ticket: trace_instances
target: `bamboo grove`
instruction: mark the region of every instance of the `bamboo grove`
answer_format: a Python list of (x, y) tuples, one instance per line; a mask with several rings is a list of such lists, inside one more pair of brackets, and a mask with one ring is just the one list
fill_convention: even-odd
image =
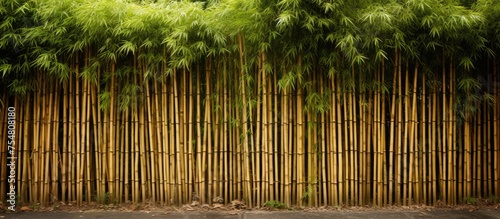
[(200, 2), (180, 1), (86, 0), (3, 0), (0, 4), (0, 70), (1, 76), (0, 87), (0, 200), (7, 200), (7, 107), (16, 107), (15, 141), (17, 159), (16, 188), (19, 202), (48, 204), (57, 202), (148, 203), (163, 205), (181, 205), (191, 202), (193, 195), (199, 196), (201, 203), (211, 204), (216, 196), (227, 202), (243, 199), (251, 209), (274, 199), (290, 206), (342, 206), (436, 204), (460, 204), (471, 198), (500, 198), (500, 80), (498, 71), (500, 40), (500, 2), (490, 0), (466, 1), (405, 0), (379, 1), (306, 0), (254, 1), (225, 0)]

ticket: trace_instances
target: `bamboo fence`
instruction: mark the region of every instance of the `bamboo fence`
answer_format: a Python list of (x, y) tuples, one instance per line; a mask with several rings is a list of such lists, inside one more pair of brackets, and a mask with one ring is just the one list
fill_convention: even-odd
[[(247, 61), (243, 36), (238, 35), (240, 56), (211, 56), (187, 68), (169, 69), (165, 63), (152, 67), (136, 55), (126, 62), (114, 62), (99, 66), (97, 80), (103, 80), (100, 72), (110, 72), (111, 77), (99, 86), (80, 76), (80, 69), (87, 68), (93, 55), (90, 48), (74, 56), (68, 64), (74, 70), (67, 80), (60, 82), (44, 73), (37, 74), (35, 90), (22, 98), (10, 97), (3, 91), (0, 113), (0, 163), (6, 164), (6, 148), (7, 106), (16, 106), (16, 152), (18, 159), (16, 188), (21, 202), (50, 204), (59, 201), (81, 204), (97, 201), (101, 203), (146, 202), (165, 205), (190, 203), (195, 195), (204, 203), (210, 204), (218, 197), (226, 204), (233, 200), (244, 200), (248, 207), (261, 206), (268, 201), (275, 200), (290, 205), (327, 206), (350, 205), (369, 205), (456, 204), (473, 197), (500, 197), (500, 89), (496, 61), (482, 77), (486, 79), (482, 87), (496, 99), (492, 107), (485, 103), (474, 113), (468, 112), (461, 121), (456, 112), (457, 79), (453, 60), (444, 59), (441, 69), (435, 69), (432, 74), (424, 73), (419, 64), (410, 61), (395, 50), (392, 64), (381, 62), (371, 75), (361, 74), (361, 69), (353, 68), (330, 75), (319, 63), (305, 77), (312, 85), (280, 89), (277, 82), (291, 69), (261, 52), (254, 67), (245, 68)], [(313, 94), (321, 97), (328, 107), (321, 111), (311, 109)], [(0, 190), (7, 191), (7, 165), (0, 165)], [(130, 107), (122, 109), (118, 102), (129, 97), (136, 100)], [(109, 107), (103, 107), (102, 93), (109, 95)], [(130, 95), (122, 92), (127, 86), (137, 86)], [(133, 70), (128, 75), (121, 72), (128, 64)], [(299, 55), (296, 65), (301, 67), (303, 58)], [(371, 83), (372, 87), (366, 90), (362, 85)], [(143, 77), (148, 72), (153, 72), (153, 77)], [(5, 200), (7, 194), (3, 192), (0, 199)]]

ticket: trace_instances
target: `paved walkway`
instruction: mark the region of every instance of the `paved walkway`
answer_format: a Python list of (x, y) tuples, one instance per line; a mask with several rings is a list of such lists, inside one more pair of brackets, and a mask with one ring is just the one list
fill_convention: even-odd
[(283, 211), (242, 211), (238, 213), (218, 212), (184, 212), (180, 213), (174, 212), (86, 212), (28, 212), (4, 213), (0, 214), (0, 218), (9, 219), (98, 219), (154, 219), (158, 218), (165, 219), (225, 219), (292, 219), (315, 218), (323, 219), (330, 218), (359, 219), (440, 219), (500, 219), (500, 209), (483, 209), (471, 212), (467, 210), (443, 210), (442, 209), (429, 211), (425, 210), (391, 211), (386, 210), (374, 211), (340, 211), (318, 212), (309, 212), (293, 211), (289, 212)]

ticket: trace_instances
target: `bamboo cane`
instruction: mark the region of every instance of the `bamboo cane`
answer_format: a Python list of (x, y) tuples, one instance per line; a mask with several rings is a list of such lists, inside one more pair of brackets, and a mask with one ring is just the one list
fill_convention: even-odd
[(201, 97), (200, 89), (201, 85), (201, 78), (199, 66), (197, 66), (196, 75), (196, 122), (196, 136), (197, 134), (196, 141), (196, 152), (197, 158), (196, 156), (197, 166), (197, 188), (196, 192), (200, 197), (200, 203), (204, 203), (205, 199), (204, 192), (204, 188), (202, 178), (203, 178), (202, 155), (203, 151), (202, 150), (202, 143), (201, 120), (201, 105), (200, 101)]
[(187, 118), (188, 124), (187, 143), (186, 143), (188, 150), (188, 188), (187, 195), (189, 195), (187, 201), (191, 201), (192, 197), (191, 196), (195, 190), (194, 191), (195, 165), (195, 156), (193, 148), (195, 142), (194, 137), (193, 129), (194, 131), (193, 124), (194, 105), (193, 94), (193, 87), (191, 86), (193, 83), (193, 78), (191, 72), (189, 72), (189, 83), (186, 84), (187, 88), (188, 102), (187, 100), (188, 108)]
[(497, 60), (494, 60), (493, 68), (493, 72), (495, 85), (494, 90), (495, 88), (494, 95), (495, 100), (494, 115), (494, 128), (493, 133), (494, 145), (497, 145), (494, 149), (494, 160), (496, 161), (494, 165), (494, 174), (495, 192), (495, 196), (500, 197), (500, 147), (497, 146), (500, 145), (500, 134), (499, 136), (500, 128), (500, 119), (498, 119), (497, 115), (500, 115), (500, 86), (497, 85), (500, 81), (498, 75), (497, 64)]
[[(261, 53), (260, 56), (260, 73), (262, 88), (262, 150), (262, 186), (262, 201), (271, 200), (272, 193), (270, 190), (270, 182), (269, 178), (272, 173), (272, 165), (269, 165), (271, 160), (269, 154), (269, 148), (271, 145), (269, 144), (270, 138), (269, 132), (268, 113), (269, 109), (268, 108), (268, 93), (266, 69), (265, 58), (265, 53)], [(257, 205), (259, 205), (263, 202), (257, 200)], [(259, 137), (256, 137), (256, 141), (259, 141)], [(258, 128), (256, 131), (259, 132)], [(259, 172), (259, 169), (256, 170)]]
[[(6, 120), (8, 116), (8, 108), (4, 106), (10, 106), (7, 104), (9, 104), (7, 96), (7, 90), (8, 89), (4, 88), (2, 90), (3, 94), (0, 99), (0, 103), (5, 104), (5, 105), (0, 107), (0, 133), (8, 133), (6, 132), (8, 125), (6, 121)], [(6, 146), (7, 142), (2, 137), (2, 141), (0, 143), (0, 162), (5, 163), (7, 163), (7, 151), (8, 147)], [(0, 187), (1, 191), (6, 191), (7, 185), (7, 174), (2, 174), (0, 177)], [(0, 173), (7, 173), (7, 166), (3, 164), (0, 168)], [(6, 200), (6, 193), (1, 193), (0, 196), (1, 200)]]
[[(483, 105), (484, 115), (484, 120), (487, 124), (486, 125), (484, 137), (485, 141), (485, 146), (484, 150), (483, 155), (487, 161), (487, 166), (484, 171), (485, 171), (485, 177), (484, 182), (487, 188), (487, 190), (486, 194), (492, 195), (494, 191), (492, 186), (492, 174), (493, 166), (492, 157), (490, 153), (494, 151), (492, 149), (491, 146), (491, 141), (492, 143), (491, 135), (493, 128), (491, 127), (492, 123), (490, 119), (491, 117), (491, 111), (486, 109), (488, 109), (488, 105), (486, 101), (485, 101)], [(488, 92), (494, 92), (490, 89), (492, 85), (491, 83), (492, 81), (491, 75), (488, 75), (487, 86), (488, 88)], [(488, 62), (488, 69), (490, 65)]]
[(290, 183), (291, 173), (290, 166), (291, 160), (290, 162), (289, 139), (288, 135), (289, 133), (289, 119), (288, 121), (289, 115), (289, 91), (286, 87), (282, 92), (282, 110), (283, 114), (282, 121), (282, 143), (283, 141), (282, 147), (283, 155), (282, 160), (284, 160), (284, 164), (281, 178), (283, 183), (281, 187), (284, 187), (284, 192), (283, 192), (285, 204), (289, 206), (291, 204), (290, 193), (291, 192)]
[(453, 101), (455, 94), (454, 89), (455, 79), (454, 74), (455, 76), (455, 70), (453, 66), (453, 62), (451, 60), (449, 64), (450, 78), (450, 95), (449, 102), (448, 115), (450, 120), (449, 127), (447, 131), (448, 153), (448, 193), (449, 195), (447, 203), (454, 204), (456, 199), (455, 196), (455, 188), (454, 190), (455, 176), (456, 162), (454, 154), (455, 154), (456, 143), (453, 134), (456, 128), (455, 123), (455, 114), (453, 111), (454, 102)]
[[(386, 103), (385, 105), (386, 99), (385, 92), (382, 90), (380, 90), (381, 100), (381, 117), (382, 115), (381, 121), (382, 121), (380, 125), (381, 135), (381, 149), (382, 153), (381, 158), (383, 162), (382, 166), (383, 166), (382, 172), (383, 176), (383, 196), (383, 205), (387, 205), (388, 201), (388, 200), (387, 196), (391, 196), (393, 195), (388, 193), (388, 183), (387, 164), (388, 161), (385, 157), (387, 153), (386, 142), (386, 125), (387, 121), (386, 116)], [(380, 75), (381, 85), (385, 84), (385, 63), (384, 59), (382, 59)]]
[[(374, 142), (374, 162), (377, 170), (374, 170), (374, 174), (377, 173), (375, 180), (374, 187), (373, 191), (377, 193), (376, 202), (374, 196), (374, 203), (377, 203), (380, 208), (383, 204), (383, 195), (384, 197), (383, 188), (383, 167), (382, 165), (384, 157), (383, 150), (384, 145), (382, 143), (383, 136), (381, 136), (381, 99), (380, 92), (376, 92), (374, 100), (374, 111), (375, 115), (374, 118), (373, 131), (374, 135), (378, 140)], [(380, 69), (376, 76), (376, 80), (379, 80), (380, 74)]]
[[(132, 178), (132, 184), (133, 182), (132, 191), (133, 191), (132, 198), (133, 202), (139, 202), (140, 200), (140, 195), (139, 197), (140, 192), (139, 181), (139, 161), (140, 153), (139, 146), (140, 142), (139, 137), (140, 133), (139, 114), (138, 116), (139, 111), (139, 107), (136, 108), (136, 109), (132, 111), (132, 118), (134, 127), (133, 132), (133, 151), (132, 168), (131, 168), (133, 173)], [(136, 75), (134, 78), (134, 83), (136, 83), (139, 76)]]
[(429, 183), (428, 170), (429, 165), (428, 164), (428, 159), (429, 155), (428, 151), (427, 130), (428, 122), (427, 118), (430, 114), (426, 112), (426, 107), (429, 108), (427, 105), (426, 80), (426, 75), (424, 72), (422, 75), (422, 91), (421, 98), (422, 96), (421, 105), (421, 114), (422, 114), (420, 122), (421, 124), (420, 129), (421, 127), (419, 140), (421, 145), (421, 152), (420, 154), (421, 160), (417, 168), (421, 169), (422, 183), (421, 187), (422, 193), (422, 204), (428, 204), (428, 187), (430, 187)]
[[(31, 155), (31, 145), (32, 139), (29, 138), (30, 134), (30, 128), (33, 123), (33, 117), (31, 109), (33, 108), (31, 101), (32, 95), (27, 95), (26, 100), (27, 100), (23, 108), (23, 113), (24, 113), (22, 123), (23, 131), (22, 136), (22, 158), (19, 159), (22, 160), (22, 173), (21, 177), (22, 183), (20, 188), (21, 197), (21, 201), (28, 202), (28, 189), (30, 188), (31, 180), (31, 164), (30, 159), (28, 159)], [(62, 187), (62, 189), (64, 192), (67, 187)], [(4, 95), (4, 104), (7, 100)], [(21, 144), (18, 145), (21, 146)], [(2, 166), (3, 171), (4, 170)]]
[(338, 205), (341, 206), (344, 204), (344, 200), (345, 200), (343, 197), (345, 192), (344, 185), (344, 161), (343, 157), (344, 157), (343, 143), (344, 139), (342, 135), (342, 116), (343, 114), (341, 110), (341, 85), (340, 76), (341, 75), (337, 76), (336, 85), (336, 103), (337, 110), (336, 108), (337, 122), (337, 132), (338, 130), (337, 136), (338, 162), (338, 170), (339, 170), (337, 178), (339, 179), (338, 186), (339, 190), (338, 192), (338, 196), (339, 200)]
[[(304, 132), (305, 127), (304, 126), (303, 100), (304, 91), (301, 85), (299, 83), (297, 90), (297, 100), (296, 98), (297, 110), (296, 115), (297, 121), (296, 150), (297, 168), (296, 168), (297, 182), (297, 205), (302, 206), (303, 202), (304, 190), (307, 189), (304, 185), (305, 184), (304, 179), (304, 175), (306, 171), (304, 169), (305, 165), (304, 146), (305, 145)], [(298, 67), (302, 69), (302, 57), (303, 56), (299, 55), (298, 63)]]
[[(389, 168), (388, 172), (389, 178), (389, 186), (388, 190), (389, 194), (388, 200), (388, 204), (391, 205), (393, 204), (394, 184), (394, 150), (396, 143), (396, 138), (395, 133), (397, 124), (396, 123), (396, 95), (397, 89), (396, 91), (397, 86), (396, 86), (398, 71), (399, 56), (398, 55), (398, 50), (396, 47), (395, 52), (395, 58), (393, 70), (392, 97), (391, 103), (390, 122), (389, 150)], [(398, 197), (397, 193), (395, 197)]]
[(331, 205), (335, 205), (339, 203), (338, 194), (339, 194), (338, 189), (338, 163), (337, 140), (337, 111), (336, 113), (337, 105), (337, 93), (338, 91), (336, 85), (335, 79), (335, 75), (331, 75), (330, 85), (332, 90), (331, 101), (332, 105), (330, 109), (330, 128), (329, 126), (330, 134), (330, 140), (329, 144), (330, 148), (330, 156), (328, 160), (331, 163), (328, 165), (330, 168), (330, 183)]
[[(409, 179), (409, 196), (408, 200), (410, 206), (412, 203), (414, 191), (412, 190), (416, 189), (415, 194), (418, 194), (418, 187), (416, 188), (415, 183), (418, 183), (418, 177), (416, 177), (418, 169), (414, 168), (416, 166), (415, 162), (415, 148), (417, 143), (415, 142), (417, 129), (417, 123), (416, 125), (417, 117), (417, 93), (418, 71), (418, 62), (414, 68), (413, 82), (412, 101), (411, 107), (412, 107), (410, 124), (410, 141), (409, 146), (410, 150)], [(417, 195), (416, 199), (419, 200), (418, 195)], [(408, 81), (408, 76), (407, 79)]]
[[(283, 177), (280, 177), (280, 172), (283, 172), (283, 169), (280, 169), (278, 163), (284, 162), (282, 154), (284, 153), (281, 147), (279, 149), (278, 144), (279, 139), (278, 134), (279, 130), (278, 117), (278, 106), (279, 104), (278, 99), (279, 93), (277, 87), (277, 76), (278, 72), (276, 68), (276, 64), (274, 62), (274, 71), (272, 81), (272, 85), (273, 90), (271, 95), (274, 96), (274, 102), (273, 107), (274, 105), (273, 116), (273, 122), (272, 120), (274, 131), (273, 135), (274, 161), (274, 175), (273, 186), (275, 190), (275, 200), (285, 201), (283, 195), (284, 188), (281, 183), (279, 186), (279, 182), (283, 182)], [(278, 148), (279, 150), (281, 155), (278, 154)]]
[(206, 87), (205, 110), (205, 122), (204, 145), (204, 156), (203, 156), (206, 160), (201, 163), (208, 165), (204, 169), (204, 176), (209, 176), (206, 178), (207, 184), (206, 192), (207, 190), (208, 203), (212, 205), (212, 200), (214, 197), (212, 185), (212, 143), (212, 128), (211, 111), (212, 107), (211, 94), (211, 83), (210, 78), (212, 71), (212, 57), (210, 57), (207, 65), (206, 76), (205, 74), (206, 80)]
[[(327, 179), (328, 181), (327, 172), (327, 168), (331, 166), (327, 164), (327, 156), (328, 158), (327, 143), (329, 142), (327, 128), (326, 115), (327, 117), (326, 112), (322, 112), (321, 115), (320, 119), (321, 129), (320, 127), (321, 133), (320, 141), (321, 143), (321, 158), (320, 156), (321, 173), (322, 191), (320, 191), (320, 194), (323, 194), (322, 201), (323, 206), (327, 206), (328, 204), (328, 198), (330, 190), (328, 190)], [(320, 93), (322, 96), (325, 95), (324, 87), (326, 86), (324, 82), (324, 81), (328, 81), (326, 77), (322, 77), (322, 79), (320, 89)]]
[[(361, 206), (365, 205), (365, 196), (367, 195), (366, 190), (366, 177), (367, 169), (369, 165), (366, 162), (366, 158), (367, 136), (366, 134), (368, 110), (371, 106), (368, 102), (371, 97), (371, 92), (368, 94), (361, 89), (360, 90), (360, 113), (359, 136), (360, 141), (359, 148), (359, 165), (358, 186), (359, 190), (357, 198), (357, 204)], [(365, 83), (361, 74), (359, 74), (359, 80), (360, 84)]]
[(411, 129), (409, 127), (409, 120), (411, 119), (409, 113), (410, 109), (409, 88), (409, 61), (405, 59), (405, 76), (406, 74), (405, 80), (404, 87), (405, 85), (404, 92), (404, 103), (405, 107), (404, 114), (404, 135), (402, 147), (403, 153), (402, 161), (403, 171), (402, 173), (403, 177), (403, 188), (402, 205), (406, 205), (411, 197), (408, 196), (409, 183), (408, 180), (409, 177), (408, 172), (408, 144), (409, 142)]
[(115, 167), (117, 170), (115, 179), (117, 183), (117, 192), (116, 203), (122, 203), (124, 192), (124, 184), (125, 184), (124, 180), (125, 176), (124, 175), (125, 163), (124, 158), (125, 160), (125, 146), (127, 139), (125, 132), (126, 127), (125, 126), (125, 122), (126, 118), (124, 118), (126, 114), (120, 110), (120, 113), (117, 114), (117, 119), (118, 123), (117, 127), (121, 127), (116, 130), (117, 136), (117, 145), (118, 145), (116, 153), (116, 162)]
[(433, 149), (432, 150), (432, 181), (433, 179), (432, 188), (433, 186), (432, 195), (433, 199), (432, 201), (433, 205), (437, 205), (438, 194), (437, 191), (439, 184), (438, 178), (437, 171), (439, 168), (439, 164), (437, 163), (440, 159), (439, 160), (440, 154), (439, 156), (440, 150), (439, 145), (438, 130), (439, 130), (437, 125), (438, 119), (437, 115), (438, 107), (438, 92), (439, 90), (436, 84), (434, 86), (432, 109), (432, 125), (431, 130), (432, 128), (431, 144)]
[[(220, 104), (221, 104), (219, 97), (220, 97), (220, 83), (215, 82), (214, 84), (215, 88), (215, 92), (217, 96), (214, 100), (214, 108), (215, 114), (213, 136), (214, 140), (213, 161), (213, 178), (210, 179), (212, 183), (213, 193), (213, 197), (217, 197), (222, 196), (221, 191), (219, 186), (220, 178), (220, 173), (219, 171), (221, 163), (219, 163), (220, 156), (221, 152), (221, 141), (220, 135), (221, 129), (220, 120), (221, 108)], [(215, 72), (215, 77), (218, 81), (220, 79), (219, 77), (220, 73), (218, 65), (216, 63)], [(217, 63), (217, 59), (215, 62)]]
[(223, 87), (222, 91), (223, 93), (222, 97), (223, 101), (222, 100), (223, 108), (222, 106), (223, 112), (223, 132), (221, 132), (223, 142), (222, 142), (224, 150), (224, 162), (223, 160), (224, 168), (224, 200), (226, 204), (230, 200), (232, 200), (231, 183), (232, 178), (230, 169), (232, 168), (231, 164), (233, 159), (231, 159), (232, 155), (231, 147), (229, 146), (230, 142), (230, 138), (225, 135), (230, 135), (230, 130), (228, 126), (229, 121), (228, 116), (229, 118), (230, 112), (228, 106), (230, 102), (228, 94), (228, 85), (229, 87), (227, 76), (228, 75), (227, 68), (227, 61), (224, 57), (223, 64), (223, 71), (222, 75), (223, 79)]
[(147, 111), (147, 118), (149, 137), (149, 154), (150, 162), (147, 162), (150, 167), (150, 178), (149, 176), (151, 186), (148, 186), (148, 189), (151, 200), (152, 203), (156, 203), (158, 199), (157, 195), (158, 181), (158, 177), (157, 173), (158, 169), (157, 154), (158, 153), (157, 148), (158, 142), (156, 142), (156, 116), (155, 118), (156, 113), (156, 109), (154, 108), (154, 104), (152, 99), (157, 96), (155, 94), (151, 95), (151, 89), (150, 91), (149, 81), (145, 81), (143, 87), (145, 91), (145, 99)]
[(250, 175), (250, 167), (249, 156), (248, 147), (249, 149), (248, 141), (249, 143), (248, 136), (247, 108), (246, 85), (246, 81), (244, 78), (244, 71), (243, 67), (244, 63), (243, 61), (244, 57), (244, 51), (243, 38), (241, 33), (238, 36), (239, 47), (240, 67), (240, 74), (242, 102), (243, 105), (242, 110), (242, 115), (243, 121), (242, 119), (243, 131), (243, 151), (244, 173), (244, 195), (249, 208), (252, 208), (253, 203), (252, 201)]
[(401, 54), (399, 51), (396, 55), (398, 60), (397, 64), (398, 96), (397, 116), (397, 120), (396, 125), (397, 125), (396, 148), (397, 152), (395, 161), (394, 162), (396, 166), (396, 204), (398, 205), (402, 203), (403, 206), (404, 204), (401, 199), (401, 187), (403, 187), (401, 180), (402, 178), (401, 174), (402, 174), (401, 170), (402, 164), (402, 151), (403, 147), (402, 142), (403, 141), (402, 136), (403, 121), (402, 117), (403, 113), (402, 102), (403, 102), (402, 95), (403, 94), (402, 87), (402, 63)]
[(159, 107), (161, 106), (161, 115), (162, 137), (161, 135), (162, 141), (161, 153), (162, 161), (160, 164), (163, 170), (161, 174), (164, 179), (160, 182), (163, 184), (162, 191), (164, 195), (163, 199), (165, 204), (170, 204), (170, 196), (171, 192), (170, 188), (169, 167), (169, 138), (168, 121), (169, 117), (168, 110), (168, 105), (167, 74), (169, 69), (167, 67), (167, 57), (166, 52), (167, 48), (163, 47), (162, 52), (162, 56), (163, 60), (161, 63), (161, 85), (159, 89), (161, 92), (161, 101)]

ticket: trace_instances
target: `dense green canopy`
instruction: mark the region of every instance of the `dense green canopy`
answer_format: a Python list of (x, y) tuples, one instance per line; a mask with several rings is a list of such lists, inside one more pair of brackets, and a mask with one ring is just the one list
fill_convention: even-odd
[[(457, 57), (462, 68), (473, 72), (482, 58), (493, 55), (500, 46), (500, 2), (491, 0), (467, 1), (447, 1), (425, 0), (360, 1), (292, 0), (271, 1), (259, 0), (246, 1), (234, 0), (197, 2), (185, 1), (63, 0), (3, 0), (0, 6), (0, 30), (2, 34), (0, 41), (0, 71), (2, 75), (2, 84), (9, 86), (14, 93), (23, 93), (29, 90), (29, 78), (38, 71), (43, 71), (64, 80), (70, 71), (65, 63), (70, 56), (89, 47), (96, 51), (98, 59), (92, 60), (93, 64), (111, 61), (117, 62), (135, 54), (141, 55), (151, 64), (167, 61), (170, 67), (187, 66), (211, 54), (231, 54), (236, 52), (234, 36), (240, 33), (246, 38), (245, 47), (250, 56), (264, 50), (270, 54), (282, 54), (283, 61), (293, 64), (299, 53), (305, 57), (301, 67), (304, 73), (310, 72), (314, 62), (318, 61), (327, 68), (338, 66), (348, 69), (350, 65), (371, 66), (383, 59), (390, 60), (395, 48), (412, 59), (430, 65), (435, 55), (443, 54)], [(167, 49), (169, 60), (163, 60), (163, 49)], [(92, 77), (92, 71), (85, 71), (87, 77)], [(293, 81), (301, 75), (287, 78)]]

